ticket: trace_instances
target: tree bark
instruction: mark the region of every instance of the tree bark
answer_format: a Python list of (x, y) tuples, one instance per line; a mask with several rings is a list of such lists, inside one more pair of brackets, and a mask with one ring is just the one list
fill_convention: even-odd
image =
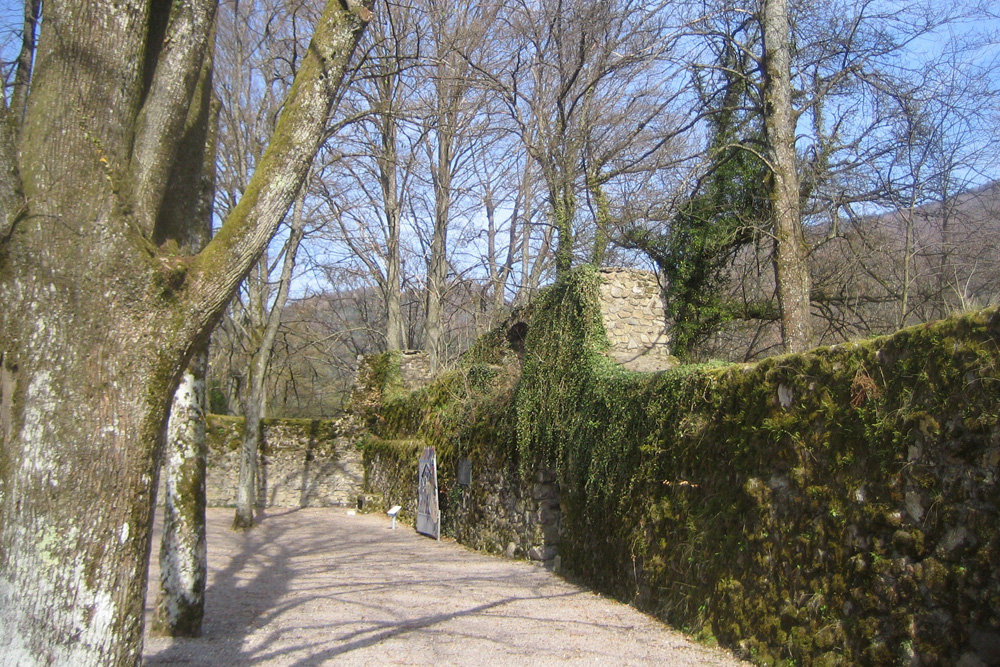
[(438, 129), (437, 156), (435, 168), (434, 185), (435, 204), (434, 223), (430, 246), (430, 254), (427, 269), (427, 290), (424, 328), (425, 334), (425, 344), (432, 372), (436, 372), (444, 361), (443, 338), (443, 301), (447, 286), (447, 239), (451, 205), (452, 153), (454, 138), (452, 132), (456, 114), (450, 111), (440, 115), (446, 127)]
[(283, 263), (277, 292), (269, 312), (265, 303), (258, 304), (267, 314), (260, 337), (259, 344), (252, 354), (248, 385), (243, 406), (244, 422), (235, 515), (232, 527), (236, 530), (248, 530), (254, 526), (254, 510), (257, 504), (258, 467), (261, 427), (261, 421), (266, 415), (265, 382), (284, 308), (287, 301), (298, 250), (304, 234), (305, 217), (304, 212), (306, 188), (304, 183), (295, 204), (289, 236), (285, 246)]
[[(151, 521), (157, 472), (171, 396), (192, 353), (205, 340), (238, 283), (262, 251), (291, 202), (324, 135), (331, 106), (369, 10), (364, 6), (329, 3), (317, 25), (315, 36), (268, 149), (245, 196), (209, 245), (194, 257), (181, 256), (169, 241), (158, 248), (151, 234), (159, 213), (136, 205), (134, 186), (142, 166), (133, 162), (138, 115), (161, 98), (149, 95), (149, 71), (168, 66), (147, 50), (154, 21), (147, 0), (53, 0), (43, 4), (42, 25), (16, 162), (0, 165), (2, 174), (16, 173), (29, 210), (0, 237), (0, 350), (3, 356), (3, 441), (0, 450), (0, 640), (6, 664), (126, 665), (140, 662)], [(2, 197), (3, 219), (12, 213)]]
[(590, 263), (596, 266), (601, 266), (605, 258), (610, 240), (611, 214), (610, 209), (610, 203), (604, 191), (599, 175), (595, 173), (588, 173), (587, 179), (588, 191), (595, 221), (595, 236), (590, 258)]
[(400, 251), (400, 243), (402, 208), (399, 199), (397, 179), (397, 157), (396, 137), (397, 133), (396, 118), (391, 114), (385, 114), (382, 120), (382, 145), (378, 160), (378, 165), (386, 218), (386, 270), (385, 299), (387, 323), (386, 328), (386, 350), (402, 350), (406, 348), (406, 341), (401, 304), (401, 285), (402, 265)]
[(205, 375), (207, 363), (207, 348), (197, 354), (182, 377), (180, 385), (174, 395), (167, 431), (167, 442), (162, 470), (165, 481), (163, 532), (159, 556), (160, 572), (160, 592), (156, 603), (151, 629), (154, 634), (175, 637), (200, 637), (204, 609), (207, 572), (207, 546), (205, 529), (206, 481), (206, 468)]
[[(159, 556), (161, 578), (151, 630), (158, 635), (177, 637), (199, 637), (204, 613), (207, 560), (205, 525), (206, 489), (206, 403), (205, 380), (209, 347), (206, 339), (190, 362), (173, 397), (161, 470), (165, 489), (163, 526)], [(212, 53), (206, 54), (195, 95), (196, 104), (191, 105), (183, 132), (183, 137), (173, 171), (179, 175), (172, 179), (164, 197), (174, 203), (158, 216), (158, 237), (175, 239), (181, 254), (190, 255), (202, 250), (211, 237), (215, 184), (219, 105), (214, 101), (212, 79)]]
[(795, 117), (791, 102), (790, 41), (787, 0), (764, 0), (762, 17), (764, 48), (764, 116), (771, 172), (768, 187), (773, 210), (775, 249), (773, 258), (781, 319), (782, 344), (786, 353), (807, 350), (813, 343), (810, 306), (811, 283), (807, 261), (808, 251), (801, 224), (800, 192), (795, 150)]
[(235, 512), (232, 528), (238, 531), (248, 531), (255, 525), (254, 514), (257, 502), (258, 466), (258, 458), (261, 424), (261, 407), (259, 401), (255, 401), (253, 397), (259, 397), (258, 379), (251, 376), (248, 389), (250, 395), (243, 406), (244, 420), (241, 441)]

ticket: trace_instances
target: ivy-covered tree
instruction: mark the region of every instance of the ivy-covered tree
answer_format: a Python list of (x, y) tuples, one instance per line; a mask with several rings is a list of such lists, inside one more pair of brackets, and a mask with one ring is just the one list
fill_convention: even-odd
[[(689, 196), (673, 216), (665, 234), (634, 227), (626, 231), (623, 243), (643, 251), (655, 261), (665, 281), (664, 290), (667, 319), (671, 326), (672, 350), (678, 357), (688, 359), (696, 356), (698, 348), (729, 320), (746, 315), (747, 304), (732, 302), (726, 289), (730, 268), (739, 250), (754, 240), (769, 218), (770, 208), (764, 186), (766, 167), (758, 155), (762, 131), (760, 119), (749, 112), (753, 90), (747, 80), (754, 75), (753, 64), (746, 51), (734, 47), (734, 40), (724, 39), (719, 43), (715, 66), (702, 70), (696, 78), (699, 95), (710, 130), (710, 165)], [(746, 24), (728, 28), (743, 31), (752, 30), (754, 26)]]

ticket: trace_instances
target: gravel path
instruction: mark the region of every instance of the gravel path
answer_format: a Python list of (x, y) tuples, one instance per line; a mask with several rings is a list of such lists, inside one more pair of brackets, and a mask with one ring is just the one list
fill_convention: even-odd
[[(342, 509), (306, 509), (269, 512), (254, 530), (244, 535), (229, 531), (232, 509), (208, 510), (209, 577), (203, 638), (182, 640), (146, 637), (144, 665), (229, 665), (532, 665), (575, 664), (600, 665), (733, 666), (742, 664), (726, 654), (699, 645), (632, 608), (577, 587), (535, 565), (483, 555), (449, 541), (435, 542), (402, 525), (391, 531), (389, 519), (380, 515), (350, 515)], [(149, 581), (158, 582), (158, 568), (154, 557)], [(151, 583), (146, 619), (156, 591)]]

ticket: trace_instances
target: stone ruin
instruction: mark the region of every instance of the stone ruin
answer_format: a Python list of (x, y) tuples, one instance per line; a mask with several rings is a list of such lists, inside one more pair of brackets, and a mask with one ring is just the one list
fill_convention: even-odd
[[(600, 308), (611, 348), (606, 354), (620, 364), (631, 370), (645, 372), (662, 371), (678, 365), (678, 360), (671, 355), (662, 291), (656, 274), (650, 271), (625, 268), (603, 268), (599, 270), (600, 284)], [(408, 350), (403, 352), (400, 361), (400, 372), (405, 390), (412, 391), (427, 385), (433, 378), (427, 353), (423, 351)], [(522, 354), (528, 325), (516, 313), (506, 324), (508, 340), (512, 350)]]
[(632, 370), (649, 372), (663, 370), (676, 366), (678, 362), (670, 353), (669, 339), (664, 316), (665, 309), (657, 276), (652, 272), (633, 269), (615, 268), (600, 269), (601, 311), (609, 340), (612, 346), (607, 354), (617, 362)]
[(434, 375), (431, 369), (429, 354), (425, 351), (419, 350), (406, 350), (401, 353), (399, 370), (403, 386), (407, 391), (413, 391), (423, 387), (430, 383)]

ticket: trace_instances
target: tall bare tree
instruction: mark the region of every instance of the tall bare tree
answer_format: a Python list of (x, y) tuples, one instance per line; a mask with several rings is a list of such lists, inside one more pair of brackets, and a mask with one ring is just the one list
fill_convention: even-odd
[(787, 0), (763, 0), (761, 18), (763, 38), (763, 114), (766, 137), (767, 161), (770, 167), (770, 177), (767, 183), (772, 208), (775, 249), (773, 258), (781, 320), (782, 343), (786, 352), (798, 352), (810, 348), (813, 342), (810, 305), (811, 283), (808, 264), (808, 251), (801, 223), (800, 186), (795, 148), (796, 120), (792, 104), (791, 59), (791, 38)]
[(426, 306), (424, 318), (424, 346), (429, 355), (431, 367), (436, 370), (445, 359), (443, 310), (448, 288), (448, 234), (460, 188), (458, 180), (463, 173), (468, 174), (473, 151), (478, 150), (477, 141), (483, 139), (480, 124), (485, 108), (485, 94), (470, 63), (479, 58), (479, 51), (487, 44), (500, 3), (481, 3), (470, 9), (447, 0), (427, 0), (421, 4), (429, 46), (424, 57), (428, 62), (428, 99), (423, 121), (427, 129), (426, 151), (433, 196), (432, 228), (430, 236), (426, 278)]
[(410, 189), (416, 176), (415, 165), (423, 135), (415, 121), (414, 106), (415, 69), (419, 66), (418, 10), (413, 5), (385, 1), (365, 38), (365, 59), (360, 68), (355, 94), (345, 101), (358, 121), (343, 134), (345, 160), (336, 159), (342, 185), (332, 186), (329, 172), (318, 177), (333, 197), (342, 192), (353, 193), (348, 201), (331, 205), (329, 215), (336, 220), (340, 231), (339, 239), (364, 265), (382, 293), (385, 311), (385, 348), (389, 350), (406, 349), (410, 342), (403, 310), (404, 272), (404, 229)]
[[(571, 267), (577, 247), (581, 195), (588, 190), (593, 191), (613, 176), (606, 169), (619, 173), (658, 156), (685, 125), (656, 122), (667, 117), (678, 90), (670, 88), (667, 57), (672, 54), (677, 33), (671, 26), (671, 4), (618, 0), (606, 3), (541, 1), (515, 3), (509, 17), (511, 57), (491, 74), (497, 90), (502, 94), (514, 124), (531, 157), (539, 167), (546, 188), (550, 221), (556, 233), (556, 269), (560, 274)], [(594, 142), (602, 135), (606, 139), (597, 150)], [(632, 153), (631, 148), (644, 143), (646, 149)], [(612, 140), (611, 133), (616, 127), (622, 131)], [(588, 156), (590, 176), (588, 189)]]
[(303, 238), (306, 220), (304, 209), (308, 184), (304, 183), (293, 208), (288, 237), (281, 251), (282, 262), (277, 284), (273, 286), (269, 280), (272, 270), (267, 254), (263, 254), (257, 266), (258, 275), (248, 282), (248, 304), (238, 307), (246, 316), (245, 321), (248, 326), (248, 369), (240, 397), (244, 420), (240, 456), (240, 463), (233, 528), (237, 530), (248, 530), (254, 526), (254, 511), (257, 504), (258, 466), (261, 430), (261, 420), (267, 416), (266, 381), (284, 309), (287, 302), (300, 245)]

